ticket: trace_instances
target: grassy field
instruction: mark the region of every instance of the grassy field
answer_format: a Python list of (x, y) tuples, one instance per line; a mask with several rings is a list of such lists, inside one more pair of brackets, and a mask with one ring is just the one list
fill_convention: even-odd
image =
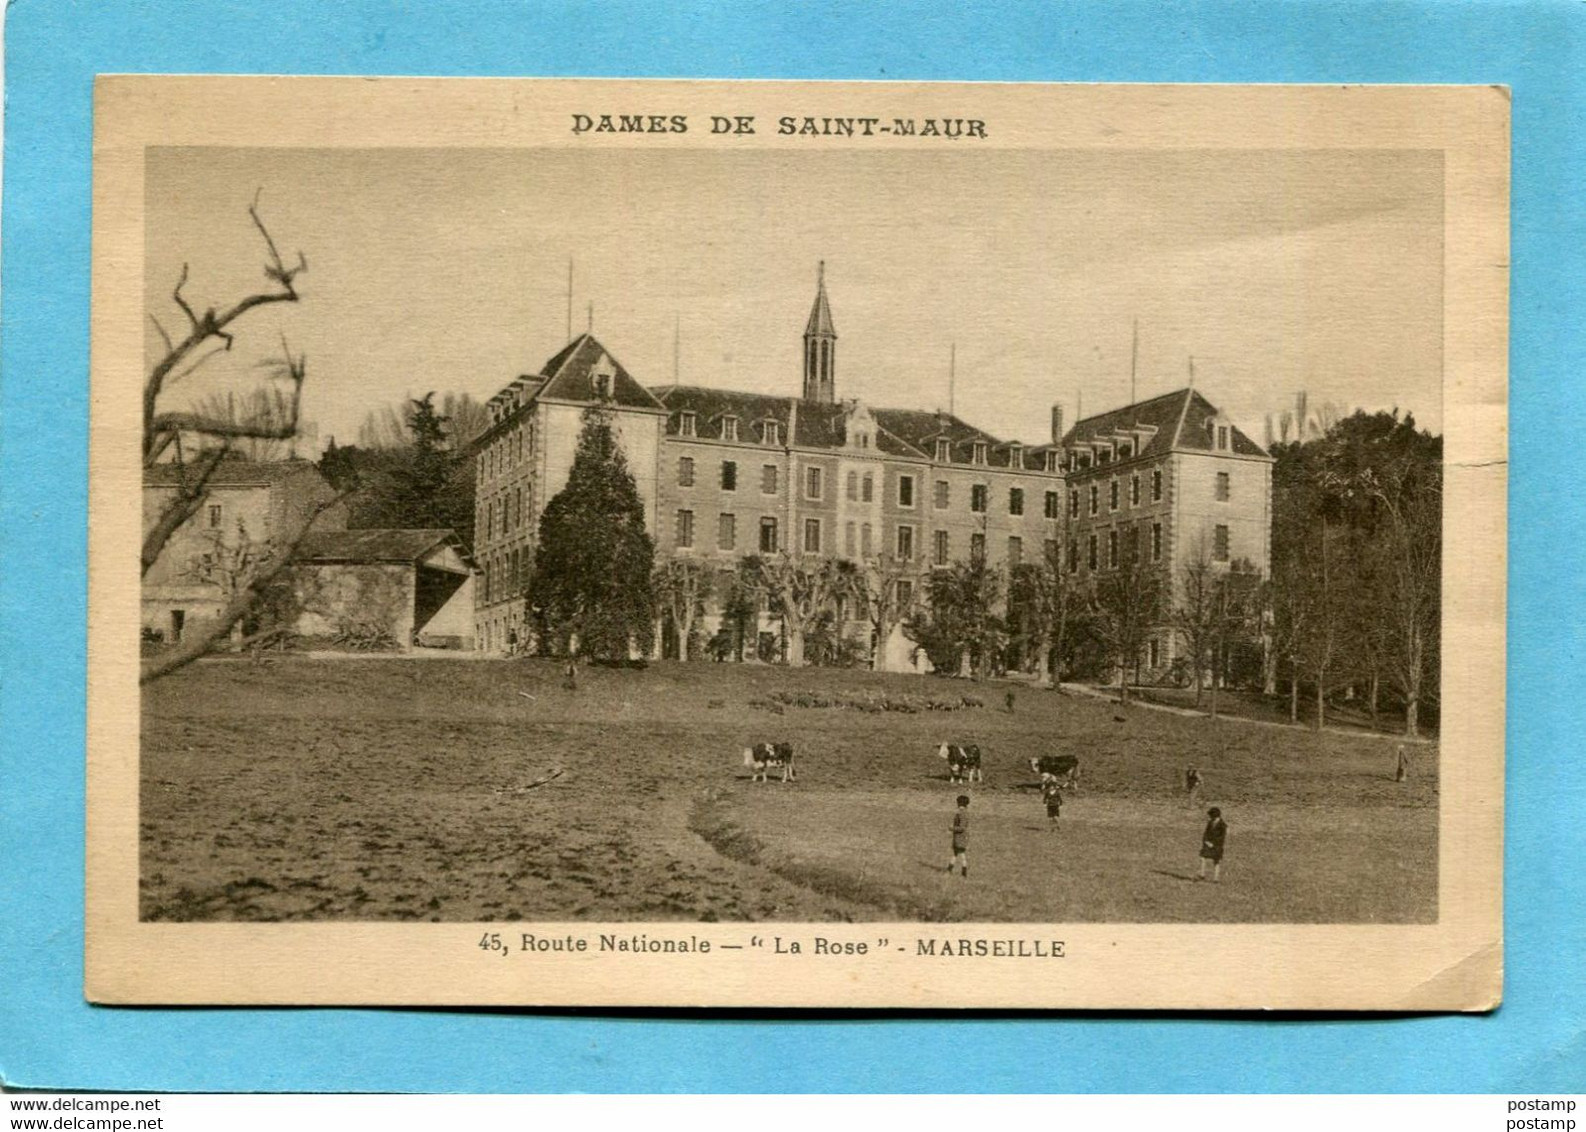
[[(235, 662), (200, 663), (155, 684), (144, 693), (141, 794), (141, 915), (152, 920), (942, 920), (1023, 922), (1428, 922), (1436, 919), (1437, 748), (1418, 748), (1412, 781), (1394, 784), (1392, 742), (1201, 719), (1020, 687), (1012, 713), (1003, 707), (1004, 687), (917, 676), (666, 662), (642, 671), (582, 670), (578, 691), (563, 691), (557, 666), (540, 661), (284, 660), (262, 668)], [(982, 698), (985, 706), (913, 713), (767, 705), (778, 694)], [(1048, 827), (1029, 755), (1078, 753), (1084, 776), (1055, 830)], [(744, 744), (788, 739), (798, 744), (798, 781), (753, 783), (740, 760)], [(1207, 804), (1221, 805), (1230, 829), (1222, 884), (1193, 881)], [(985, 753), (986, 782), (968, 790), (949, 782), (935, 743), (977, 742)], [(945, 874), (954, 796), (973, 795), (969, 878)], [(1185, 764), (1203, 768), (1204, 805), (1192, 808), (1178, 792)]]

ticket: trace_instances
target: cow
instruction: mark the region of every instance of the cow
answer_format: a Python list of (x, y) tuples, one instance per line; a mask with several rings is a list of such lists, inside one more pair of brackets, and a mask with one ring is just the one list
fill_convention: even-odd
[(977, 745), (969, 744), (962, 745), (943, 743), (937, 749), (937, 756), (947, 761), (950, 781), (960, 782), (985, 781), (981, 763), (981, 751)]
[(1069, 755), (1034, 756), (1028, 761), (1032, 771), (1039, 774), (1043, 783), (1063, 781), (1072, 789), (1077, 789), (1079, 776), (1079, 760), (1077, 756)]
[(743, 765), (753, 770), (752, 781), (768, 781), (769, 770), (780, 768), (782, 783), (796, 779), (794, 764), (794, 751), (792, 743), (757, 743), (745, 748), (743, 752)]

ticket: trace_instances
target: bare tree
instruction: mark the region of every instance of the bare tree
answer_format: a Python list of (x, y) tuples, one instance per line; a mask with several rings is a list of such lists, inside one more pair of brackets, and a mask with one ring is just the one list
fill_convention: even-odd
[(1383, 567), (1381, 581), (1386, 600), (1381, 608), (1391, 629), (1385, 644), (1389, 670), (1405, 702), (1405, 735), (1419, 735), (1419, 707), (1440, 618), (1442, 527), (1442, 478), (1440, 465), (1428, 465), (1409, 456), (1379, 471), (1369, 470), (1363, 478), (1363, 488), (1378, 502), (1384, 521), (1378, 525), (1376, 537)]
[[(234, 390), (216, 391), (197, 402), (196, 411), (208, 420), (224, 422), (232, 426), (249, 426), (245, 433), (232, 438), (229, 448), (231, 454), (253, 462), (267, 462), (291, 458), (298, 431), (288, 431), (296, 409), (296, 392), (277, 387), (260, 387), (240, 393)], [(267, 360), (264, 365), (274, 367), (276, 362)], [(305, 425), (299, 420), (297, 427), (301, 430)]]
[(758, 590), (766, 596), (772, 611), (781, 617), (786, 635), (788, 666), (805, 665), (805, 638), (808, 631), (823, 612), (832, 608), (839, 596), (857, 594), (854, 569), (851, 563), (828, 559), (813, 565), (805, 565), (786, 552), (773, 556), (751, 557), (744, 560)]
[[(405, 449), (413, 443), (410, 422), (413, 402), (420, 400), (408, 393), (399, 401), (381, 405), (369, 410), (357, 430), (357, 444), (363, 449), (381, 451)], [(467, 393), (444, 392), (440, 396), (439, 414), (448, 422), (445, 440), (448, 451), (461, 452), (490, 425), (487, 409)]]
[(1060, 681), (1067, 654), (1068, 634), (1078, 608), (1084, 600), (1077, 575), (1064, 569), (1059, 544), (1054, 540), (1049, 544), (1041, 561), (1020, 566), (1011, 572), (1008, 602), (1008, 623), (1017, 642), (1034, 655), (1034, 666), (1044, 687)]
[(855, 595), (873, 629), (872, 668), (877, 671), (888, 671), (886, 645), (895, 630), (912, 613), (918, 595), (915, 581), (918, 571), (915, 562), (889, 555), (882, 555), (866, 561), (859, 567)]
[[(176, 340), (151, 312), (149, 316), (166, 349), (147, 375), (143, 396), (142, 462), (145, 470), (163, 462), (179, 469), (174, 490), (145, 534), (141, 548), (141, 574), (147, 576), (172, 536), (204, 506), (216, 468), (240, 443), (290, 440), (298, 431), (306, 358), (293, 354), (282, 336), (280, 357), (260, 362), (257, 382), (225, 404), (244, 407), (254, 398), (269, 410), (256, 416), (246, 412), (211, 412), (202, 404), (186, 409), (168, 408), (170, 389), (218, 353), (230, 352), (235, 344), (234, 325), (251, 311), (274, 304), (299, 302), (296, 280), (308, 267), (301, 252), (289, 267), (259, 214), (257, 193), (248, 213), (265, 246), (267, 258), (262, 271), (272, 287), (244, 296), (230, 305), (197, 310), (184, 293), (190, 272), (185, 262), (171, 297), (187, 321), (187, 334)], [(235, 586), (218, 616), (176, 648), (144, 662), (139, 682), (156, 679), (207, 653), (228, 636), (290, 561), (293, 553), (317, 517), (337, 501), (324, 499), (312, 507), (299, 525), (251, 563), (249, 575)]]
[(1251, 641), (1260, 624), (1262, 588), (1260, 575), (1249, 560), (1237, 560), (1227, 570), (1217, 575), (1211, 592), (1209, 648), (1210, 668), (1210, 716), (1217, 718), (1219, 689), (1227, 684), (1229, 659), (1233, 650)]
[(1136, 666), (1152, 627), (1160, 622), (1162, 613), (1162, 581), (1158, 570), (1143, 562), (1138, 555), (1131, 555), (1119, 567), (1102, 572), (1096, 583), (1097, 629), (1117, 669), (1120, 702), (1128, 703), (1128, 680), (1130, 669)]
[(1213, 642), (1217, 632), (1217, 592), (1220, 580), (1219, 572), (1213, 565), (1201, 539), (1194, 556), (1182, 567), (1176, 599), (1173, 604), (1172, 622), (1184, 644), (1184, 650), (1192, 669), (1195, 693), (1195, 706), (1200, 707), (1203, 696), (1203, 677), (1213, 650)]
[(704, 609), (704, 604), (713, 592), (714, 571), (697, 560), (674, 558), (657, 567), (653, 587), (661, 612), (670, 619), (678, 637), (678, 660), (689, 660), (689, 639), (695, 624)]

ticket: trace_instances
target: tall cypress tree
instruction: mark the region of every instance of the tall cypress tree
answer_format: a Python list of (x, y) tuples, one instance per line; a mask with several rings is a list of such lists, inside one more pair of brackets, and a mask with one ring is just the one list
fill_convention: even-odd
[(630, 645), (646, 655), (653, 644), (653, 540), (645, 528), (644, 507), (614, 432), (610, 413), (597, 405), (587, 408), (567, 484), (547, 505), (540, 519), (538, 545), (529, 594), (550, 645), (592, 658), (621, 659), (628, 657)]

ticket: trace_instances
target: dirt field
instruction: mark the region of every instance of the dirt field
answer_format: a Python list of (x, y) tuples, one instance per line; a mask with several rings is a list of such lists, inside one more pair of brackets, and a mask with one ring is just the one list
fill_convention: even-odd
[[(1410, 783), (1393, 783), (1393, 742), (1199, 719), (1020, 687), (1012, 714), (1002, 704), (1006, 687), (914, 676), (667, 662), (642, 671), (582, 670), (577, 692), (562, 691), (557, 667), (538, 661), (287, 660), (262, 668), (236, 662), (201, 663), (156, 684), (144, 696), (141, 801), (141, 908), (144, 919), (210, 920), (968, 920), (1016, 922), (1428, 922), (1436, 919), (1437, 748), (1419, 746)], [(984, 706), (920, 713), (764, 705), (776, 692), (984, 699)], [(1078, 753), (1084, 777), (1051, 830), (1025, 758), (1040, 753)], [(740, 755), (747, 742), (784, 739), (797, 743), (798, 781), (752, 783)], [(1230, 829), (1222, 884), (1194, 882), (1204, 805), (1221, 805)], [(934, 743), (977, 742), (985, 753), (986, 783), (968, 790), (950, 783)], [(945, 874), (954, 796), (972, 794), (969, 878)], [(1184, 801), (1179, 780), (1187, 762), (1200, 765), (1207, 781), (1202, 807)]]

